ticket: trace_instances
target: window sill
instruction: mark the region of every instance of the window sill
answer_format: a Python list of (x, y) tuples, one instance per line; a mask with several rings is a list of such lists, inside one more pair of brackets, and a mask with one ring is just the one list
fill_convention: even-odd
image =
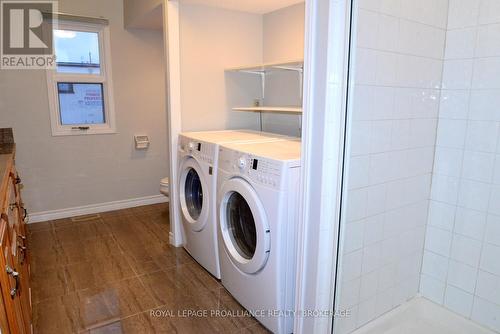
[(73, 129), (68, 129), (52, 129), (52, 136), (77, 136), (94, 135), (111, 134), (115, 134), (117, 133), (116, 129), (112, 128), (103, 128), (101, 129), (91, 128), (87, 130)]

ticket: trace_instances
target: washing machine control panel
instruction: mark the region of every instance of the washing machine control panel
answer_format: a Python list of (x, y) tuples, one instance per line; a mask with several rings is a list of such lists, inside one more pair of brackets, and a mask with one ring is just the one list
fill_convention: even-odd
[(179, 139), (179, 150), (209, 164), (214, 164), (214, 161), (216, 149), (216, 145), (211, 143), (207, 143), (202, 141), (198, 141), (194, 139), (186, 137), (181, 136)]
[(272, 160), (255, 157), (250, 157), (249, 175), (251, 179), (260, 183), (274, 188), (279, 189), (281, 185), (281, 164)]
[(283, 164), (278, 161), (254, 156), (250, 154), (230, 150), (225, 148), (221, 148), (219, 158), (219, 168), (230, 172), (236, 174), (244, 175), (256, 183), (262, 184), (279, 190), (282, 185)]

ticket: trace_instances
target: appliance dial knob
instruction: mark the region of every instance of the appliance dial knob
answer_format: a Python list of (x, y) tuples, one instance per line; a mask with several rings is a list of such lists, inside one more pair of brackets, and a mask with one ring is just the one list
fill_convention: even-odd
[(244, 157), (240, 157), (238, 161), (238, 166), (240, 169), (244, 169), (246, 167), (247, 163), (245, 158)]
[(189, 151), (193, 151), (195, 147), (195, 144), (192, 142), (191, 141), (188, 145), (188, 149)]

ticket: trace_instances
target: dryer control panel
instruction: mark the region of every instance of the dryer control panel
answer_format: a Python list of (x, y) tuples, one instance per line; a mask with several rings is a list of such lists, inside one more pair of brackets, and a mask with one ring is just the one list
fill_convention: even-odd
[(209, 143), (182, 136), (180, 136), (178, 146), (179, 144), (179, 150), (184, 153), (195, 157), (200, 160), (212, 165), (214, 162), (216, 151), (216, 145), (212, 143)]
[(232, 150), (227, 148), (221, 147), (219, 150), (219, 168), (233, 174), (237, 174), (246, 176), (254, 182), (277, 189), (282, 187), (283, 170), (284, 166), (281, 162), (266, 158), (259, 157), (246, 153)]

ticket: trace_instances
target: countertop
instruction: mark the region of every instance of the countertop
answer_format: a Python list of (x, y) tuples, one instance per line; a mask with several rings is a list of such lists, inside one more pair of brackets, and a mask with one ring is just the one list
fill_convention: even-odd
[(0, 187), (2, 187), (5, 179), (7, 170), (10, 170), (12, 162), (13, 155), (15, 154), (15, 145), (13, 136), (13, 132), (11, 128), (1, 128), (0, 131)]

